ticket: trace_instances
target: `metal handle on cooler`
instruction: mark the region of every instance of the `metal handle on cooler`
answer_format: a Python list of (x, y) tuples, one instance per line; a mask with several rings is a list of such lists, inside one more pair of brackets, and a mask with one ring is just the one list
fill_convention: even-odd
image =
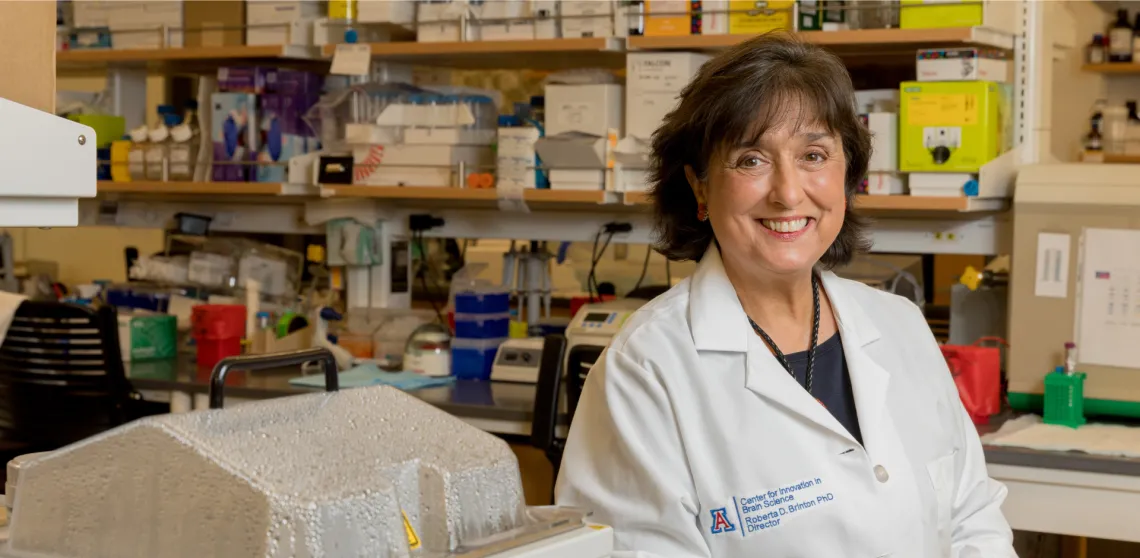
[(209, 388), (209, 409), (223, 409), (225, 379), (230, 370), (261, 370), (273, 368), (303, 365), (310, 362), (320, 361), (324, 375), (326, 391), (331, 392), (339, 390), (336, 360), (332, 353), (327, 349), (320, 347), (288, 352), (264, 355), (251, 355), (227, 357), (218, 362), (211, 373)]

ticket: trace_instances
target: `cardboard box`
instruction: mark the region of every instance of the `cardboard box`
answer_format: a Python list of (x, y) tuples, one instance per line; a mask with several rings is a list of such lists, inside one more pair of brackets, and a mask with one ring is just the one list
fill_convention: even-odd
[(184, 17), (185, 23), (184, 42), (187, 47), (204, 46), (208, 47), (225, 46), (240, 46), (245, 44), (245, 28), (246, 14), (245, 3), (241, 0), (222, 0), (218, 1), (190, 1), (184, 3)]
[(693, 23), (690, 0), (645, 0), (646, 17), (644, 35), (649, 36), (684, 36), (692, 33)]
[(620, 138), (622, 134), (623, 118), (623, 86), (616, 84), (597, 84), (579, 85), (551, 84), (545, 88), (545, 133), (551, 136), (571, 132), (578, 132), (604, 138), (614, 131)]
[(902, 176), (892, 173), (872, 172), (868, 174), (866, 181), (866, 193), (869, 195), (901, 195), (906, 193), (906, 187)]
[(663, 121), (668, 112), (676, 106), (679, 93), (692, 79), (710, 56), (704, 54), (683, 52), (632, 52), (626, 55), (627, 65), (626, 127), (625, 134), (643, 140), (648, 140)]
[[(443, 2), (419, 3), (416, 30), (416, 41), (421, 42), (456, 42), (465, 40), (469, 41), (478, 40), (480, 27), (477, 23), (482, 13), (483, 4), (470, 4), (465, 0), (453, 0)], [(466, 26), (462, 25), (463, 17), (466, 12)]]
[(561, 10), (561, 5), (559, 0), (533, 0), (532, 9), (535, 20), (535, 39), (550, 39), (561, 38), (560, 14)]
[(356, 20), (363, 23), (388, 23), (409, 29), (413, 28), (415, 22), (416, 0), (356, 0)]
[[(612, 0), (561, 0), (561, 28), (563, 38), (610, 37), (617, 36), (614, 19), (615, 9)], [(623, 29), (626, 22), (622, 22)]]
[(921, 81), (986, 81), (1008, 83), (1012, 81), (1011, 65), (1005, 54), (996, 50), (969, 48), (949, 48), (947, 49), (929, 49), (919, 50), (916, 58), (916, 80)]
[(949, 0), (899, 0), (901, 5), (900, 14), (900, 27), (906, 29), (971, 27), (983, 25), (985, 5), (977, 1)]
[(1010, 87), (992, 82), (903, 82), (900, 86), (901, 97), (899, 169), (908, 172), (977, 172), (982, 165), (1008, 150), (1012, 139), (1012, 117), (1010, 103)]
[(971, 194), (967, 190), (973, 185), (975, 190), (977, 185), (977, 176), (967, 173), (943, 173), (909, 173), (908, 178), (910, 195), (914, 196), (937, 197), (959, 197)]
[(699, 9), (693, 6), (693, 34), (708, 35), (720, 35), (729, 33), (729, 11), (730, 7), (729, 0), (701, 0)]
[(479, 40), (489, 41), (504, 40), (530, 40), (535, 38), (535, 24), (532, 11), (533, 6), (531, 0), (497, 0), (484, 4), (481, 10)]
[(288, 161), (295, 156), (305, 154), (309, 149), (308, 139), (312, 134), (302, 119), (306, 111), (317, 101), (316, 97), (303, 94), (265, 94), (258, 97), (260, 101), (259, 114), (261, 135), (264, 140), (258, 151), (256, 161), (264, 164), (256, 167), (255, 178), (257, 182), (285, 183), (288, 173)]
[(353, 183), (363, 185), (399, 185), (444, 187), (457, 186), (463, 183), (454, 181), (454, 174), (458, 171), (459, 163), (463, 162), (468, 172), (489, 172), (494, 166), (494, 156), (490, 147), (478, 146), (416, 145), (397, 144), (387, 145), (357, 146), (353, 148), (354, 174)]
[(260, 147), (259, 143), (260, 136), (257, 115), (257, 95), (249, 93), (212, 93), (211, 98), (211, 137), (214, 152), (213, 181), (248, 181), (254, 174), (249, 172), (251, 164), (225, 164), (229, 163), (250, 163), (254, 161)]
[(536, 169), (537, 157), (535, 146), (540, 134), (539, 129), (529, 126), (503, 127), (497, 130), (496, 171), (496, 182), (498, 188), (535, 188), (539, 183), (538, 176), (541, 171)]
[(183, 46), (183, 2), (176, 0), (172, 1), (152, 0), (140, 0), (131, 2), (111, 1), (94, 1), (77, 4), (76, 27), (105, 27), (111, 30), (113, 49), (160, 48), (164, 47), (175, 48)]
[(312, 45), (313, 23), (324, 15), (324, 3), (313, 0), (246, 0), (246, 19), (247, 23), (246, 44), (251, 45)]
[(606, 171), (614, 166), (614, 151), (618, 143), (616, 136), (600, 136), (571, 132), (538, 139), (535, 143), (535, 149), (544, 167), (548, 168), (551, 188), (568, 189), (612, 189), (612, 185), (606, 182), (611, 175)]
[(890, 172), (898, 170), (898, 114), (876, 112), (860, 115), (871, 133), (873, 151), (868, 166), (868, 171), (875, 172)]
[(797, 27), (798, 31), (828, 31), (839, 30), (845, 27), (846, 17), (844, 6), (847, 2), (843, 0), (799, 0)]
[(780, 29), (793, 30), (793, 14), (796, 0), (771, 0), (767, 1), (747, 0), (730, 0), (729, 34), (761, 34)]

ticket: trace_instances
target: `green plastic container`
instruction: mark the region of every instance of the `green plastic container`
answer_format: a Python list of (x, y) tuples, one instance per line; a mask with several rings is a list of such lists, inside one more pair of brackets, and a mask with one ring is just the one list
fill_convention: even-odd
[(1045, 386), (1043, 422), (1047, 424), (1063, 425), (1073, 429), (1085, 424), (1083, 386), (1087, 374), (1080, 372), (1075, 372), (1071, 375), (1065, 374), (1062, 367), (1058, 367), (1054, 373), (1046, 375), (1044, 382)]

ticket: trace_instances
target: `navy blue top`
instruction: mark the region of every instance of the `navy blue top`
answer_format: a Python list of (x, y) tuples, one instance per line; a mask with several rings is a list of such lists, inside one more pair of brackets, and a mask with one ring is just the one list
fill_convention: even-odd
[[(817, 346), (813, 371), (813, 394), (861, 445), (862, 439), (855, 406), (851, 381), (842, 346), (841, 336), (837, 333), (830, 338)], [(801, 385), (805, 384), (808, 351), (786, 355), (798, 381)]]

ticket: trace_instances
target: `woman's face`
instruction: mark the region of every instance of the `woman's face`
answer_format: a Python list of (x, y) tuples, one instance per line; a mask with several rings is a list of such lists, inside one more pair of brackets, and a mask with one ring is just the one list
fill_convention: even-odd
[[(842, 227), (846, 205), (845, 192), (846, 159), (840, 137), (823, 126), (789, 116), (786, 122), (771, 127), (752, 145), (725, 146), (709, 163), (706, 180), (701, 183), (688, 167), (686, 172), (698, 201), (706, 205), (710, 222), (725, 262), (742, 271), (785, 275), (809, 271), (832, 244)], [(791, 110), (784, 114), (795, 115), (797, 111)]]

